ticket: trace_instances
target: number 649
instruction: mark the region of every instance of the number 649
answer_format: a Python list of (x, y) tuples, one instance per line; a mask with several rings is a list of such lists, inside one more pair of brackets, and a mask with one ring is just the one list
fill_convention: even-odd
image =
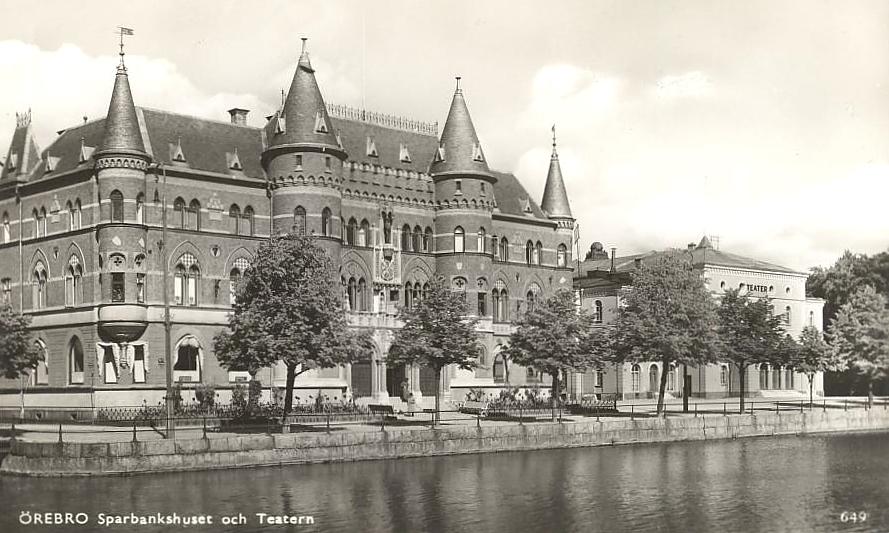
[(867, 513), (863, 511), (855, 512), (851, 512), (845, 511), (840, 514), (840, 521), (844, 523), (851, 522), (855, 523), (859, 522), (863, 522), (867, 520)]

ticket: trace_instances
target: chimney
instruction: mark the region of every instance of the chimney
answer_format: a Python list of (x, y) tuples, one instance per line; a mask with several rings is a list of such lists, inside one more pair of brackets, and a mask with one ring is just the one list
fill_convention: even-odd
[(687, 244), (687, 251), (691, 252), (692, 251), (696, 248), (696, 244), (692, 242)]
[(231, 117), (231, 124), (245, 126), (246, 124), (246, 118), (249, 110), (238, 108), (233, 108), (227, 111)]
[(615, 272), (615, 263), (616, 247), (612, 247), (611, 250), (611, 266), (610, 270), (611, 272)]

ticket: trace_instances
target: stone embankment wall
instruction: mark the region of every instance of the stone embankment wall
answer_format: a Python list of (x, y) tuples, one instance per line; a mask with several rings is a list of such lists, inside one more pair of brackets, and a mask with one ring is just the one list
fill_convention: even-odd
[(414, 430), (391, 428), (386, 431), (267, 435), (185, 440), (114, 443), (36, 443), (16, 441), (0, 467), (0, 473), (39, 476), (77, 476), (165, 472), (377, 459), (389, 459), (440, 455), (601, 446), (624, 444), (816, 433), (889, 430), (889, 411), (877, 408), (873, 410), (777, 413), (656, 419), (607, 419), (565, 423), (540, 423), (504, 426), (454, 426), (431, 430)]

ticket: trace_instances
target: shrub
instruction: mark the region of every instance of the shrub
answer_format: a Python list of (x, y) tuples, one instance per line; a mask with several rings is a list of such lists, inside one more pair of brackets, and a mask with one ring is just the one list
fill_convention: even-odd
[(195, 389), (195, 394), (196, 400), (201, 410), (208, 411), (212, 409), (215, 405), (216, 393), (214, 384), (198, 384)]

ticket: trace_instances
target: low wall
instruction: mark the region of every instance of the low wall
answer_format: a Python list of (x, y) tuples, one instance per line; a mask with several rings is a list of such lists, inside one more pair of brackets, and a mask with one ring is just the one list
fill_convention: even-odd
[(0, 467), (0, 473), (39, 476), (75, 476), (161, 472), (414, 457), (440, 455), (598, 446), (639, 443), (736, 438), (742, 437), (830, 432), (889, 430), (889, 411), (876, 409), (832, 412), (761, 413), (749, 415), (631, 419), (607, 419), (565, 423), (540, 423), (489, 427), (460, 426), (429, 430), (388, 429), (384, 431), (267, 435), (185, 440), (114, 443), (36, 443), (16, 441)]

